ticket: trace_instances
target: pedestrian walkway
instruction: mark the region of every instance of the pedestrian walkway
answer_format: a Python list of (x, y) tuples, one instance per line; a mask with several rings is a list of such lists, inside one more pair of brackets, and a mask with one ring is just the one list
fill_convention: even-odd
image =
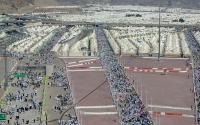
[[(45, 99), (47, 100), (46, 106), (44, 110), (49, 114), (48, 121), (48, 125), (53, 125), (58, 124), (58, 120), (59, 120), (62, 114), (62, 112), (66, 110), (72, 106), (73, 102), (69, 104), (65, 104), (61, 105), (56, 100), (59, 95), (67, 95), (71, 93), (69, 89), (69, 85), (67, 89), (66, 90), (63, 86), (59, 86), (60, 81), (56, 80), (55, 81), (51, 79), (50, 79), (47, 81), (52, 85), (48, 85), (47, 95)], [(60, 69), (58, 66), (63, 68), (64, 69), (65, 65), (61, 59), (55, 58), (53, 61), (54, 65), (55, 63), (57, 67), (55, 69), (54, 67), (54, 72), (58, 73), (58, 71), (60, 72), (60, 76), (62, 73), (66, 78), (66, 73), (65, 69), (63, 73), (62, 72), (58, 70)], [(70, 120), (69, 115), (70, 114), (71, 116), (75, 116), (75, 112), (74, 108), (73, 108), (69, 110), (63, 118), (63, 120)], [(56, 106), (61, 108), (61, 110), (59, 110), (55, 109), (55, 105)]]

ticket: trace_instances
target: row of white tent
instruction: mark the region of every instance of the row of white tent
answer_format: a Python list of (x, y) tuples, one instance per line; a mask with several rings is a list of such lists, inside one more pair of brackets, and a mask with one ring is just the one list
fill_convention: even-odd
[(186, 37), (184, 33), (182, 31), (179, 35), (181, 40), (181, 45), (183, 54), (186, 56), (191, 56), (191, 54), (190, 50), (186, 41)]
[[(113, 27), (112, 30), (103, 29), (115, 53), (116, 54), (120, 54), (120, 47), (122, 53), (125, 54), (148, 53), (158, 53), (158, 28), (152, 27), (153, 28), (139, 27)], [(79, 35), (84, 27), (85, 26), (77, 25), (69, 29), (69, 32), (64, 33), (64, 35), (59, 39), (59, 42), (54, 46), (51, 51), (61, 53), (66, 56), (69, 55), (71, 56), (76, 55), (81, 56), (83, 52), (81, 49), (83, 47), (88, 48), (88, 41), (91, 40), (91, 53), (93, 56), (95, 52), (98, 52), (97, 47), (96, 35), (94, 31), (86, 37), (78, 41), (74, 38)], [(60, 26), (39, 26), (37, 27), (29, 27), (26, 29), (31, 35), (31, 36), (18, 41), (12, 44), (8, 47), (8, 51), (23, 52), (26, 50), (29, 52), (33, 52), (35, 51), (51, 38), (55, 33), (51, 32)], [(161, 53), (165, 56), (179, 56), (182, 51), (184, 55), (189, 56), (191, 55), (183, 32), (178, 32), (180, 33), (173, 32), (174, 28), (168, 29), (170, 28), (161, 28)], [(200, 32), (194, 32), (195, 37), (200, 41)], [(64, 41), (68, 41), (62, 44), (60, 43)]]
[[(114, 11), (110, 12), (106, 11), (102, 11), (98, 12), (92, 12), (88, 14), (81, 14), (73, 15), (71, 14), (63, 15), (59, 17), (54, 17), (54, 19), (70, 22), (82, 22), (87, 21), (92, 22), (111, 23), (116, 23), (139, 24), (158, 24), (159, 19), (158, 17), (158, 13), (156, 12), (130, 12)], [(199, 20), (200, 18), (198, 14), (180, 14), (178, 15), (176, 14), (162, 13), (161, 22), (163, 24), (175, 24), (179, 25), (190, 24), (196, 24)], [(133, 16), (129, 17), (126, 17), (126, 14), (133, 14), (137, 15), (138, 14), (142, 15), (142, 17), (137, 17)], [(172, 20), (179, 20), (180, 18), (184, 19), (184, 22), (174, 21)]]
[(107, 38), (110, 43), (110, 44), (112, 47), (115, 54), (120, 54), (120, 49), (116, 42), (115, 41), (110, 33), (107, 29), (104, 29), (104, 32), (107, 37)]
[[(97, 49), (97, 42), (95, 30), (93, 30), (93, 32), (81, 40), (77, 41), (75, 44), (74, 43), (70, 49), (69, 54), (70, 52), (70, 56), (75, 56), (82, 55), (83, 51), (81, 51), (81, 49), (82, 47), (89, 48), (88, 46), (88, 42), (90, 39), (90, 44), (91, 56), (94, 56), (94, 52), (95, 52), (99, 51)], [(87, 51), (85, 51), (87, 55), (88, 54)]]
[(21, 53), (25, 52), (25, 50), (32, 53), (33, 52), (35, 51), (40, 47), (53, 36), (53, 30), (55, 30), (55, 29), (60, 27), (58, 26), (39, 26), (37, 27), (30, 27), (26, 28), (26, 29), (30, 35), (30, 37), (26, 38), (23, 39), (11, 44), (8, 48), (8, 51), (21, 52)]
[[(78, 35), (81, 33), (82, 29), (84, 26), (78, 25), (75, 26), (69, 29), (69, 32), (64, 33), (64, 35), (62, 36), (57, 44), (55, 44), (55, 46), (50, 50), (52, 51), (57, 53), (57, 52), (62, 54), (63, 56), (67, 56), (70, 49), (69, 47), (73, 44), (74, 40), (71, 39), (73, 39)], [(66, 42), (62, 44), (61, 44), (63, 42)], [(60, 42), (61, 42), (60, 44), (59, 41)]]
[[(159, 37), (158, 32), (146, 33), (142, 30), (143, 31), (136, 30), (138, 31), (133, 32), (121, 30), (113, 30), (107, 31), (109, 30), (104, 30), (107, 36), (112, 47), (113, 47), (116, 54), (119, 54), (119, 49), (121, 46), (121, 52), (125, 54), (136, 54), (137, 52), (140, 53), (158, 53), (158, 43)], [(183, 32), (176, 33), (174, 32), (162, 32), (161, 35), (161, 45), (160, 50), (161, 48), (161, 53), (165, 56), (180, 56), (180, 55), (182, 51), (184, 55), (189, 56), (191, 55), (184, 36)]]
[(56, 25), (48, 26), (50, 25), (44, 25), (42, 26), (37, 26), (31, 27), (27, 27), (26, 29), (30, 34), (34, 33), (33, 34), (37, 33), (41, 34), (41, 33), (45, 34), (43, 33), (48, 33), (55, 29), (56, 28), (60, 27)]
[(193, 33), (198, 43), (200, 44), (200, 31), (194, 31)]

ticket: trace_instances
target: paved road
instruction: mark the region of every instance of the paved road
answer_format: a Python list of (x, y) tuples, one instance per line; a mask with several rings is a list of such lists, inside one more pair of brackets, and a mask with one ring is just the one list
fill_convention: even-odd
[[(140, 73), (132, 72), (126, 73), (129, 79), (134, 79), (134, 83), (133, 84), (138, 94), (142, 96), (142, 101), (145, 105), (148, 109), (148, 111), (149, 111), (165, 112), (187, 114), (185, 115), (193, 116), (194, 112), (195, 111), (191, 110), (191, 105), (194, 105), (194, 96), (192, 92), (189, 90), (193, 88), (192, 77), (192, 71), (190, 70), (189, 72), (185, 73), (167, 73), (167, 75), (162, 75), (162, 73), (143, 73), (145, 72)], [(128, 64), (125, 66), (132, 67), (137, 67), (138, 69), (143, 68), (188, 68), (190, 67), (185, 65), (187, 60), (179, 59), (162, 59), (159, 63), (156, 58), (151, 58), (147, 59), (141, 58), (137, 58), (137, 57), (131, 60), (131, 58), (129, 57), (123, 57), (123, 64)], [(153, 115), (152, 117), (155, 123), (157, 118), (157, 123), (158, 125), (160, 120), (160, 125), (190, 125), (194, 124), (194, 117), (190, 117), (172, 116)], [(163, 106), (167, 106), (171, 108), (151, 108), (147, 106), (146, 105)], [(186, 108), (190, 110), (180, 110), (175, 108), (177, 107)], [(189, 78), (188, 80), (188, 76), (189, 74)]]
[[(23, 121), (29, 120), (29, 124), (35, 125), (33, 124), (39, 124), (40, 121), (36, 121), (35, 123), (31, 123), (32, 119), (37, 119), (38, 115), (39, 117), (41, 113), (39, 110), (40, 109), (33, 109), (31, 110), (25, 111), (24, 113), (20, 113), (19, 115), (19, 119), (18, 122), (21, 123), (23, 118), (25, 120)], [(29, 105), (33, 103), (29, 102), (24, 102), (16, 101), (12, 101), (12, 103), (7, 103), (7, 106), (6, 104), (5, 106), (6, 102), (2, 105), (3, 110), (4, 109), (9, 108), (9, 109), (14, 108), (17, 104), (17, 107), (26, 106), (27, 104)], [(34, 92), (33, 85), (29, 86), (28, 87), (24, 92), (18, 87), (11, 87), (10, 90), (7, 91), (7, 93), (14, 94), (18, 91), (20, 91), (21, 95), (22, 93), (26, 94), (28, 93), (30, 94)], [(42, 101), (42, 93), (43, 85), (41, 84), (40, 88), (37, 89), (37, 94), (38, 92), (37, 96), (34, 96), (34, 98), (37, 102), (37, 103), (41, 101)], [(14, 114), (7, 116), (7, 120), (10, 120), (10, 123), (13, 125), (15, 121)], [(24, 65), (27, 60), (28, 59), (24, 59), (23, 61), (18, 63), (18, 65)], [(17, 80), (17, 79), (16, 77), (13, 81), (15, 84)], [(36, 73), (42, 72), (44, 72), (40, 70), (35, 72), (38, 72)], [(27, 77), (23, 78), (26, 80), (27, 80)], [(14, 111), (16, 115), (16, 108)], [(12, 82), (9, 82), (9, 86), (11, 83)], [(12, 117), (12, 119), (9, 118)]]
[[(66, 90), (65, 92), (63, 87), (55, 87), (49, 86), (47, 91), (47, 95), (46, 97), (47, 101), (47, 105), (44, 110), (49, 114), (48, 121), (48, 125), (53, 125), (58, 124), (58, 120), (60, 119), (61, 114), (59, 112), (55, 112), (55, 110), (52, 110), (52, 106), (56, 106), (56, 100), (54, 99), (57, 95), (62, 94), (70, 93), (70, 91), (68, 88), (67, 91)], [(65, 65), (61, 59), (55, 58), (52, 62), (58, 66), (60, 67), (58, 68), (56, 68), (53, 72), (58, 71), (59, 68), (64, 68), (65, 66)], [(72, 109), (71, 109), (67, 112), (67, 116), (69, 114), (73, 116), (75, 116), (75, 111), (73, 107)], [(66, 110), (66, 109), (71, 107), (73, 105), (66, 105), (68, 106), (63, 106), (63, 111)], [(63, 120), (69, 120), (69, 117), (65, 116), (64, 115)], [(50, 82), (54, 83), (54, 81), (52, 80), (47, 81), (50, 83)], [(50, 96), (51, 94), (51, 98), (50, 100)]]
[[(46, 112), (47, 110), (47, 114), (49, 114), (48, 119), (48, 121), (50, 125), (54, 125), (58, 123), (58, 119), (60, 118), (61, 114), (58, 113), (60, 112), (55, 112), (52, 110), (52, 106), (56, 104), (56, 102), (53, 98), (59, 94), (65, 94), (67, 91), (68, 93), (70, 92), (69, 88), (66, 92), (62, 87), (52, 87), (48, 88), (46, 99), (47, 99), (47, 104), (44, 109)], [(37, 117), (41, 115), (41, 113), (38, 108), (33, 110), (30, 110), (20, 114), (19, 121), (21, 124), (22, 119), (26, 120), (30, 120), (28, 121), (31, 122), (32, 119), (37, 119)], [(63, 67), (64, 68), (65, 66), (62, 60), (56, 58), (53, 60), (53, 64), (55, 64), (60, 67), (54, 70), (55, 72), (59, 70), (58, 69)], [(36, 102), (42, 101), (42, 90), (44, 86), (42, 83), (41, 86), (37, 91), (37, 96), (34, 98), (38, 101)], [(26, 102), (18, 102), (12, 101), (12, 102), (11, 106), (7, 105), (4, 105), (4, 108), (9, 107), (15, 106), (16, 105), (21, 106), (19, 105), (24, 106), (28, 103)], [(10, 87), (12, 88), (8, 91), (11, 93), (17, 93), (15, 92), (21, 89), (17, 87), (16, 87)], [(20, 65), (20, 66), (25, 64), (25, 61), (26, 63), (28, 59), (29, 58), (25, 57), (22, 62), (19, 62), (18, 65)], [(29, 93), (34, 91), (33, 86), (31, 87), (30, 87), (26, 90), (23, 92), (26, 93), (30, 92)], [(73, 107), (68, 113), (72, 114), (70, 115), (75, 115)], [(6, 118), (11, 120), (10, 121), (13, 125), (14, 119), (10, 119), (10, 116), (9, 116)], [(44, 70), (38, 70), (37, 73), (42, 72), (44, 72)], [(63, 117), (63, 119), (68, 120), (70, 119), (67, 117)], [(39, 124), (39, 121), (36, 121), (36, 123), (30, 123), (31, 124)], [(37, 57), (32, 57), (30, 58), (39, 59), (38, 57)], [(52, 99), (50, 99), (48, 95), (51, 95), (52, 97)], [(29, 65), (32, 66), (34, 62), (34, 61)], [(66, 106), (68, 107), (68, 108), (72, 106), (70, 105)], [(47, 81), (50, 82), (52, 82), (52, 80)], [(65, 110), (64, 106), (63, 109), (64, 110)], [(45, 64), (40, 64), (43, 65)], [(16, 81), (15, 79), (14, 81)], [(45, 123), (44, 121), (43, 123)]]

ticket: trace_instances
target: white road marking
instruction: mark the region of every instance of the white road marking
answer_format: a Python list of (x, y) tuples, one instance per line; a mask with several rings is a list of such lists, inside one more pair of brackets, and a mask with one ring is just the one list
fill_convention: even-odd
[(80, 114), (89, 115), (112, 115), (113, 113), (113, 115), (118, 113), (116, 112), (85, 112), (81, 111)]
[[(179, 59), (188, 60), (190, 58), (172, 58), (162, 57), (159, 59)], [(141, 58), (146, 58), (157, 59), (157, 57), (143, 57)]]
[(66, 67), (71, 67), (83, 65), (85, 64), (79, 64), (75, 65), (68, 66)]
[(148, 105), (148, 107), (157, 108), (162, 108), (171, 109), (184, 110), (191, 110), (191, 108), (175, 107), (167, 106), (153, 105)]
[(81, 59), (89, 58), (98, 59), (98, 57), (70, 57), (72, 56), (68, 57), (69, 56), (65, 57), (57, 57), (60, 58), (65, 58), (63, 59), (68, 58), (83, 58)]
[(82, 71), (104, 71), (104, 69), (89, 69), (85, 70), (66, 70), (71, 72)]
[(85, 109), (90, 108), (88, 109), (95, 108), (114, 108), (116, 106), (114, 105), (108, 105), (106, 106), (79, 106), (74, 108), (79, 109)]
[(195, 117), (192, 115), (188, 115), (184, 114), (181, 116), (186, 117)]
[(99, 60), (97, 59), (91, 59), (87, 60), (83, 60), (78, 62), (85, 62), (95, 60)]
[(102, 67), (89, 67), (90, 69), (94, 69), (92, 68), (97, 69), (95, 68), (99, 69), (102, 69)]
[(15, 67), (18, 63), (17, 61), (10, 71), (11, 73)]

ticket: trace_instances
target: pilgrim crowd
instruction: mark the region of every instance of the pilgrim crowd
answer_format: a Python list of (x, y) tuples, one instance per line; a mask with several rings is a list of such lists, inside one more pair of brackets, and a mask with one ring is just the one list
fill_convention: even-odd
[[(1, 113), (5, 113), (8, 115), (7, 118), (6, 124), (13, 125), (20, 125), (33, 123), (38, 125), (41, 123), (40, 110), (41, 112), (43, 106), (42, 97), (41, 98), (42, 93), (38, 93), (38, 90), (41, 90), (44, 85), (43, 81), (45, 73), (41, 71), (31, 70), (30, 69), (25, 71), (27, 76), (23, 77), (18, 77), (13, 80), (15, 81), (11, 83), (12, 88), (12, 92), (10, 92), (6, 95), (4, 101), (3, 99), (4, 105), (0, 105), (0, 109)], [(66, 76), (65, 69), (66, 68), (60, 68), (54, 64), (53, 63), (54, 56), (50, 53), (51, 48), (56, 44), (59, 39), (58, 38), (65, 32), (60, 32), (62, 33), (59, 33), (53, 38), (49, 44), (45, 46), (43, 50), (38, 54), (39, 59), (35, 60), (35, 57), (29, 56), (22, 56), (15, 54), (13, 54), (13, 56), (19, 58), (19, 61), (23, 61), (27, 60), (28, 61), (24, 63), (28, 66), (32, 65), (36, 65), (40, 66), (41, 65), (50, 64), (54, 65), (54, 69), (58, 69), (52, 74), (53, 76), (49, 78), (51, 78), (53, 82), (48, 83), (49, 87), (54, 85), (63, 87), (63, 88), (66, 92), (66, 94), (58, 94), (56, 98), (55, 96), (56, 105), (52, 105), (52, 110), (59, 111), (59, 113), (62, 113), (63, 107), (64, 106), (73, 104), (71, 94), (66, 91), (69, 87), (68, 80)], [(68, 115), (68, 116), (70, 120), (66, 121), (67, 120), (57, 121), (62, 125), (78, 125), (78, 122), (76, 117), (69, 114)], [(23, 114), (25, 114), (33, 112), (33, 110), (38, 111), (38, 116), (33, 116), (30, 120), (30, 117), (23, 117), (22, 113)], [(13, 89), (16, 90), (16, 92), (13, 92)]]
[[(40, 120), (37, 116), (36, 116), (31, 119), (22, 117), (23, 115), (20, 114), (26, 114), (32, 112), (32, 110), (38, 110), (38, 113), (42, 108), (43, 104), (42, 103), (41, 97), (38, 97), (38, 89), (39, 91), (41, 84), (42, 86), (42, 82), (44, 75), (44, 73), (42, 72), (36, 72), (29, 70), (27, 71), (26, 72), (26, 76), (24, 77), (20, 77), (14, 78), (17, 80), (11, 83), (11, 85), (13, 90), (9, 92), (8, 92), (3, 101), (4, 103), (5, 104), (0, 106), (1, 113), (5, 113), (8, 115), (7, 124), (17, 125), (21, 124), (29, 124), (29, 119), (30, 121), (30, 122), (34, 123)], [(14, 122), (12, 122), (12, 119), (14, 119)], [(17, 92), (13, 92), (13, 91), (15, 91)]]
[[(52, 77), (49, 78), (53, 80), (53, 82), (49, 82), (48, 85), (50, 87), (63, 87), (63, 88), (66, 92), (66, 94), (59, 94), (53, 99), (57, 102), (56, 103), (55, 105), (52, 105), (52, 110), (59, 113), (59, 115), (61, 115), (64, 108), (65, 107), (68, 105), (72, 105), (73, 104), (72, 97), (70, 93), (67, 93), (67, 89), (69, 89), (69, 82), (67, 77), (66, 70), (65, 68), (60, 68), (60, 67), (53, 64), (55, 69), (56, 68), (60, 69), (54, 72)], [(49, 52), (53, 46), (57, 43), (58, 39), (59, 38), (55, 38), (47, 47), (46, 45), (43, 52), (42, 50), (42, 55), (46, 55), (45, 58), (45, 59), (49, 60), (49, 63), (52, 63), (52, 59), (54, 59), (54, 58)], [(75, 116), (70, 116), (72, 115), (68, 113), (69, 120), (58, 120), (58, 124), (61, 125), (78, 125), (77, 117)], [(51, 96), (50, 94), (50, 98), (52, 98)]]
[(200, 60), (200, 47), (199, 43), (197, 43), (194, 37), (193, 37), (191, 32), (185, 32), (185, 36), (187, 37), (185, 37), (189, 47), (192, 53), (193, 59), (194, 60), (193, 65), (194, 78), (195, 90), (194, 89), (195, 97), (195, 102), (197, 103), (197, 107), (194, 109), (197, 111), (196, 114), (197, 112), (196, 116), (197, 124), (200, 124), (200, 66), (199, 68), (200, 63), (199, 58)]
[(119, 109), (119, 113), (121, 125), (154, 125), (153, 121), (144, 105), (142, 103), (140, 99), (132, 85), (120, 66), (114, 54), (111, 49), (103, 31), (100, 27), (97, 27), (96, 30), (98, 44), (98, 48), (102, 62), (103, 67), (105, 70), (105, 74), (110, 84), (111, 92), (113, 96), (113, 101), (114, 99), (115, 103)]

